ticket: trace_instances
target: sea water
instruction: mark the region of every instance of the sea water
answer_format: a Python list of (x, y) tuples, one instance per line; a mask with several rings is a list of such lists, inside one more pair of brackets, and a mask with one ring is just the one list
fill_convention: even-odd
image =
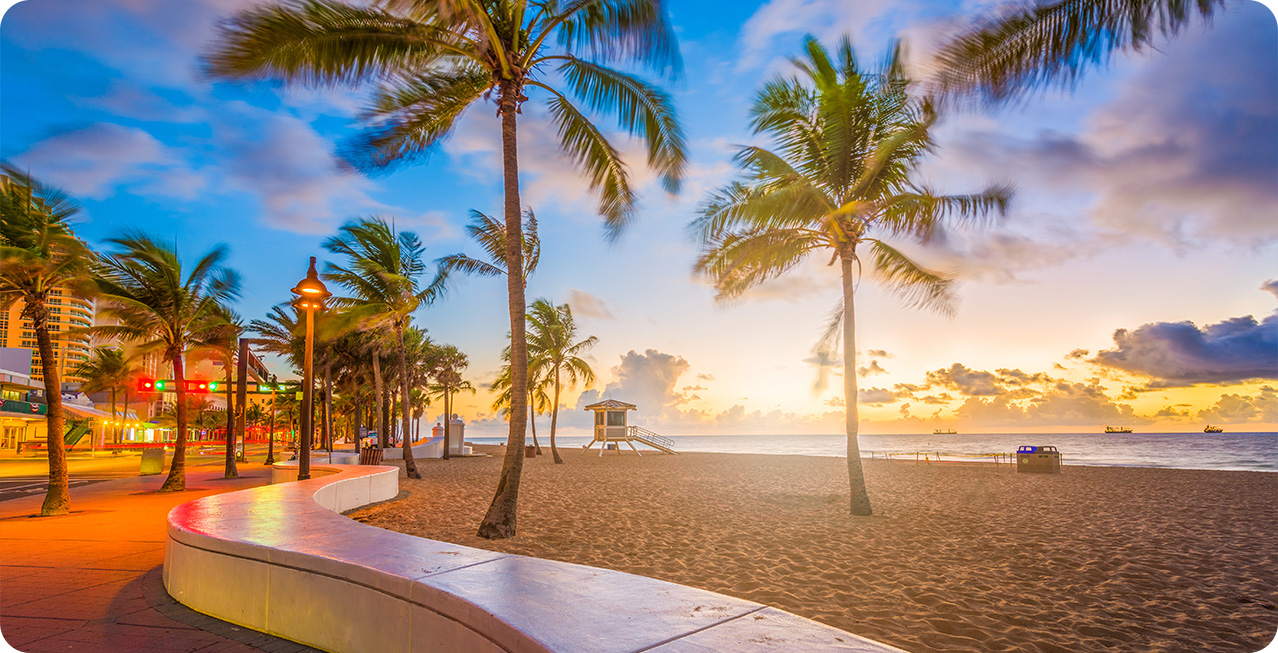
[[(1278, 433), (1245, 432), (1218, 434), (1190, 433), (1142, 433), (1120, 434), (1090, 433), (1042, 433), (927, 435), (861, 435), (858, 440), (862, 456), (881, 458), (888, 454), (897, 459), (913, 459), (915, 454), (946, 460), (982, 460), (977, 454), (1013, 453), (1022, 445), (1051, 445), (1060, 450), (1065, 465), (1152, 467), (1191, 469), (1278, 471)], [(842, 456), (846, 455), (845, 435), (669, 435), (677, 451), (700, 452)], [(565, 454), (590, 443), (590, 436), (556, 436), (556, 444)], [(478, 444), (503, 444), (506, 437), (468, 436), (466, 441)], [(549, 447), (549, 438), (538, 433), (543, 450)], [(637, 443), (639, 451), (651, 451)]]

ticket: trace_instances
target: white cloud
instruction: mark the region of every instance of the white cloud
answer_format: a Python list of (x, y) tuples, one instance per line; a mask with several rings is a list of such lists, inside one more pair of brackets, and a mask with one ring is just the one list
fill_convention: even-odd
[(87, 127), (59, 134), (37, 143), (14, 160), (20, 166), (29, 167), (36, 176), (65, 189), (72, 195), (97, 199), (111, 196), (116, 185), (143, 182), (149, 192), (189, 199), (205, 187), (203, 179), (187, 168), (180, 155), (143, 130), (109, 123), (96, 123)]

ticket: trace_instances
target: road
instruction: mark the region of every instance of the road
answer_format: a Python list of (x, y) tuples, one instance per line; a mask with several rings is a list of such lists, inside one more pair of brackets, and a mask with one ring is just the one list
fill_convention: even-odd
[[(113, 479), (139, 476), (141, 453), (128, 452), (115, 455), (96, 455), (73, 454), (68, 457), (69, 485), (73, 488)], [(0, 502), (46, 492), (48, 484), (48, 465), (47, 458), (40, 457), (0, 458)], [(187, 450), (187, 463), (191, 465), (213, 464), (222, 459), (223, 454), (211, 448), (203, 455), (196, 449)], [(249, 447), (250, 462), (239, 465), (260, 466), (265, 459), (265, 446), (258, 452), (256, 447)], [(166, 472), (171, 458), (171, 453), (166, 456)], [(277, 448), (276, 454), (278, 459), (281, 453)]]

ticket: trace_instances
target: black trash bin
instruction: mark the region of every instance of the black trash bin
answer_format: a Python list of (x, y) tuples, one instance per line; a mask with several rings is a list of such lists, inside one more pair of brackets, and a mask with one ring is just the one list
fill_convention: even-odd
[(1017, 457), (1017, 473), (1039, 473), (1060, 474), (1061, 460), (1059, 451), (1053, 446), (1027, 446), (1018, 446)]

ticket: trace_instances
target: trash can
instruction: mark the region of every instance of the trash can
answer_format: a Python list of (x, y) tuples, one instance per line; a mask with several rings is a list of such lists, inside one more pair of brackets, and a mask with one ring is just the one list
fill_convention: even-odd
[(360, 450), (359, 464), (364, 465), (380, 465), (383, 458), (383, 448), (368, 447)]
[(536, 455), (536, 447), (532, 445), (526, 445), (525, 448), (525, 458), (534, 458)]
[(1017, 473), (1039, 473), (1060, 474), (1061, 460), (1060, 454), (1055, 446), (1019, 446), (1017, 453)]
[(163, 472), (165, 461), (165, 453), (163, 448), (156, 447), (143, 450), (142, 454), (140, 470), (140, 475), (155, 475)]

